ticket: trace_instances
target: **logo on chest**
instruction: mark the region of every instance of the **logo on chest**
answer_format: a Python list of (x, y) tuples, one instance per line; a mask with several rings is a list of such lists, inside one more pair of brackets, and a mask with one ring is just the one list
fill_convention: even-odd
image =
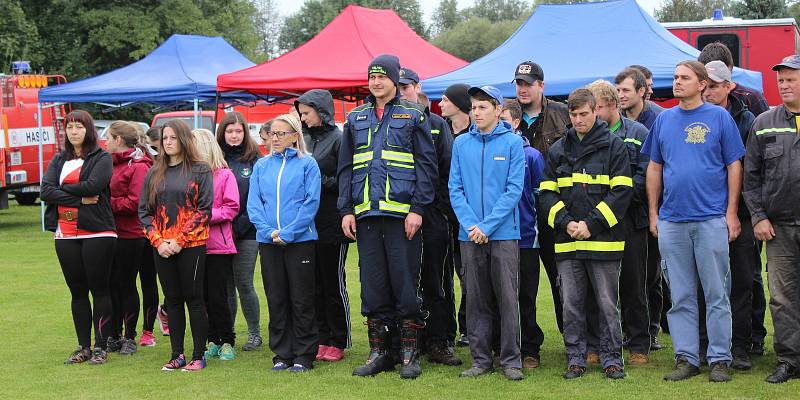
[(240, 173), (241, 177), (245, 178), (249, 178), (251, 176), (252, 172), (252, 171), (250, 168), (246, 167), (242, 169)]
[(706, 142), (706, 135), (710, 132), (710, 128), (705, 123), (699, 122), (695, 122), (686, 127), (684, 130), (687, 134), (685, 141), (686, 143), (697, 144)]

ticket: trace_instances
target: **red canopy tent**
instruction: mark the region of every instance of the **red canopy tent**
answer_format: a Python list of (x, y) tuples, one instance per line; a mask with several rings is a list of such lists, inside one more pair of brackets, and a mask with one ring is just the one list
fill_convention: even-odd
[(270, 97), (295, 96), (308, 90), (318, 88), (331, 90), (335, 96), (342, 98), (358, 98), (367, 94), (367, 66), (375, 56), (388, 53), (398, 56), (403, 66), (415, 70), (422, 79), (446, 73), (464, 66), (467, 62), (442, 51), (419, 36), (392, 10), (378, 10), (350, 5), (313, 38), (299, 47), (275, 59), (256, 66), (217, 76), (217, 91), (222, 92), (239, 90)]

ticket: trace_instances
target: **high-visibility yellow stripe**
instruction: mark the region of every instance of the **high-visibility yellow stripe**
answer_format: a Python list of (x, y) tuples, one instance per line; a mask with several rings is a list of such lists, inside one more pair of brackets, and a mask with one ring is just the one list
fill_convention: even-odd
[(387, 160), (397, 161), (402, 162), (413, 163), (414, 161), (413, 153), (391, 151), (389, 150), (382, 150), (382, 154), (381, 158)]
[(432, 135), (436, 135), (440, 134), (440, 130), (436, 129), (431, 129), (431, 133)]
[(360, 164), (354, 165), (352, 169), (354, 170), (367, 167), (367, 164), (364, 163)]
[(560, 192), (557, 183), (554, 181), (541, 181), (539, 189), (542, 190), (548, 190), (556, 192)]
[(640, 146), (642, 145), (642, 142), (636, 139), (632, 138), (626, 138), (625, 137), (624, 142), (629, 143), (633, 143)]
[(410, 213), (410, 205), (408, 204), (399, 203), (391, 201), (388, 202), (384, 201), (379, 201), (379, 209), (382, 211), (388, 211), (402, 213)]
[(570, 187), (574, 184), (571, 177), (563, 177), (557, 179), (558, 185), (558, 187)]
[(612, 210), (610, 208), (604, 201), (601, 201), (596, 207), (601, 213), (608, 223), (609, 227), (615, 226), (618, 222), (618, 221)]
[(374, 152), (370, 151), (369, 152), (359, 153), (355, 153), (353, 156), (353, 163), (355, 164), (364, 163), (373, 159), (373, 153)]
[(631, 177), (623, 176), (614, 176), (610, 181), (610, 185), (612, 188), (616, 186), (621, 186), (619, 185), (631, 187), (633, 186), (633, 182)]
[(771, 133), (775, 133), (784, 134), (788, 133), (793, 134), (797, 132), (796, 129), (792, 128), (768, 128), (756, 131), (756, 135), (761, 135)]
[(370, 207), (369, 194), (369, 176), (366, 176), (364, 183), (363, 199), (362, 203), (355, 206), (355, 212), (357, 215), (363, 212), (368, 211)]
[(394, 166), (409, 169), (415, 169), (414, 165), (404, 164), (397, 163), (393, 162), (388, 162), (387, 165), (390, 166)]
[(595, 184), (599, 184), (608, 185), (610, 180), (610, 176), (599, 174), (594, 176), (589, 174), (579, 173), (572, 173), (572, 179), (573, 183)]
[(603, 241), (574, 241), (576, 242), (558, 243), (555, 244), (555, 253), (564, 253), (578, 251), (612, 252), (624, 251), (625, 243), (624, 241), (607, 242)]
[(553, 206), (552, 206), (549, 212), (548, 219), (548, 225), (554, 228), (554, 224), (555, 218), (558, 212), (559, 211), (565, 207), (565, 205), (563, 201), (559, 201)]

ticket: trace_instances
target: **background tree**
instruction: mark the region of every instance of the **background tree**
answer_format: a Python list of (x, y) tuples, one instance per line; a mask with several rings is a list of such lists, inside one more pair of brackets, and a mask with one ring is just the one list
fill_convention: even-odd
[(442, 0), (437, 7), (432, 16), (432, 23), (429, 29), (431, 36), (435, 37), (439, 34), (447, 30), (452, 28), (462, 20), (462, 16), (457, 7), (457, 0)]
[(735, 16), (740, 18), (747, 19), (783, 18), (790, 16), (789, 11), (785, 0), (741, 0), (734, 4), (733, 11)]
[(40, 54), (37, 52), (36, 45), (39, 41), (39, 35), (35, 24), (29, 21), (24, 12), (18, 0), (6, 0), (0, 2), (0, 16), (3, 16), (3, 22), (0, 26), (0, 60), (3, 66), (0, 71), (11, 72), (5, 69), (10, 68), (10, 63), (15, 60), (29, 60), (35, 65), (41, 62)]
[(476, 0), (473, 6), (465, 9), (463, 13), (467, 17), (477, 17), (484, 18), (493, 23), (499, 22), (516, 20), (529, 17), (534, 8), (525, 0)]
[(485, 55), (496, 48), (511, 36), (513, 32), (517, 30), (527, 17), (526, 14), (523, 19), (494, 22), (482, 17), (472, 17), (459, 23), (452, 28), (438, 35), (433, 41), (434, 45), (451, 54), (467, 61), (473, 61)]

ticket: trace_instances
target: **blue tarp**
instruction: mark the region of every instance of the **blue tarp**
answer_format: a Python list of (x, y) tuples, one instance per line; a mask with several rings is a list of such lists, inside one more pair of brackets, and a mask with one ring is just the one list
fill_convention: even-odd
[[(562, 5), (540, 5), (522, 26), (503, 44), (485, 56), (455, 71), (423, 80), (423, 90), (431, 99), (440, 99), (445, 88), (456, 83), (464, 83), (474, 86), (492, 85), (498, 87), (505, 97), (516, 97), (513, 81), (516, 66), (521, 62), (531, 60), (541, 65), (545, 74), (545, 94), (549, 96), (566, 96), (572, 91), (597, 79), (613, 80), (614, 76), (626, 66), (634, 64), (644, 65), (653, 72), (655, 92), (666, 91), (670, 94), (675, 65), (680, 61), (697, 58), (699, 51), (670, 33), (633, 0), (616, 1)], [(733, 77), (738, 83), (761, 90), (762, 86), (761, 73), (735, 68)]]
[(94, 102), (115, 104), (133, 102), (139, 102), (161, 104), (196, 100), (203, 101), (215, 99), (217, 75), (250, 67), (255, 65), (221, 37), (210, 37), (178, 34), (172, 36), (152, 52), (137, 62), (101, 75), (61, 85), (48, 87), (40, 91), (39, 102)]

